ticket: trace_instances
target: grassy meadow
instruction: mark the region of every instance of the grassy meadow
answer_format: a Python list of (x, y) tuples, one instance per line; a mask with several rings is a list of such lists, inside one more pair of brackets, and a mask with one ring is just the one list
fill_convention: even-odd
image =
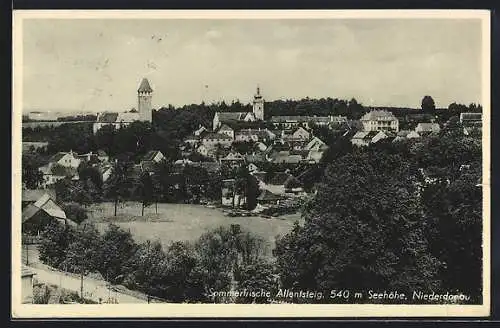
[(119, 203), (116, 218), (114, 214), (114, 203), (108, 203), (94, 204), (88, 207), (89, 218), (95, 222), (100, 231), (104, 231), (109, 223), (114, 223), (126, 230), (130, 230), (135, 240), (139, 242), (159, 240), (165, 246), (175, 241), (193, 241), (200, 237), (203, 233), (222, 225), (240, 224), (241, 228), (255, 234), (268, 241), (269, 253), (274, 246), (275, 237), (284, 235), (291, 230), (295, 221), (301, 222), (300, 214), (288, 215), (270, 219), (258, 217), (226, 217), (220, 208), (209, 208), (200, 205), (180, 204), (158, 204), (158, 214), (155, 213), (155, 204), (145, 208), (144, 216), (141, 216), (141, 204), (136, 202)]

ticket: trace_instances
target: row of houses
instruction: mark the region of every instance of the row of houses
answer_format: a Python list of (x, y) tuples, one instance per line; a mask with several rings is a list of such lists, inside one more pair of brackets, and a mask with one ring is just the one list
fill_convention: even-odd
[(321, 140), (313, 135), (311, 131), (301, 126), (287, 130), (274, 130), (257, 128), (255, 129), (242, 129), (238, 130), (225, 123), (216, 131), (210, 131), (206, 128), (201, 126), (184, 140), (185, 144), (183, 151), (186, 158), (193, 151), (207, 157), (210, 157), (221, 161), (230, 160), (234, 157), (244, 157), (245, 154), (236, 154), (232, 147), (236, 143), (252, 143), (251, 155), (258, 159), (274, 162), (285, 162), (290, 163), (304, 161), (312, 161), (316, 162), (321, 158), (322, 154), (327, 148), (326, 144)]
[(351, 139), (351, 144), (358, 146), (367, 146), (371, 144), (375, 143), (383, 139), (389, 139), (395, 142), (403, 140), (411, 139), (415, 139), (430, 135), (439, 133), (440, 127), (438, 123), (419, 123), (414, 130), (402, 130), (398, 132), (395, 132), (389, 129), (383, 130), (375, 130), (361, 131), (357, 132)]

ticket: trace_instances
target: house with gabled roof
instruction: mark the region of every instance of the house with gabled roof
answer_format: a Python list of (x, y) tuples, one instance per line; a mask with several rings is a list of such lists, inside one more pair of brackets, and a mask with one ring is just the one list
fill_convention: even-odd
[(53, 185), (58, 181), (67, 178), (74, 180), (79, 180), (77, 169), (72, 167), (65, 167), (57, 163), (51, 162), (39, 168), (39, 170), (43, 176), (43, 180), (40, 186), (42, 188), (46, 188)]
[(142, 158), (142, 162), (149, 161), (147, 162), (152, 161), (156, 163), (160, 163), (161, 161), (165, 160), (165, 156), (163, 155), (161, 151), (157, 150), (150, 150), (152, 151), (148, 151)]
[(351, 138), (351, 142), (353, 145), (360, 146), (367, 146), (372, 142), (372, 138), (379, 132), (376, 131), (360, 131), (356, 133), (355, 133), (353, 137)]
[(57, 164), (62, 166), (65, 167), (78, 168), (82, 160), (82, 159), (77, 156), (79, 155), (70, 150), (69, 152), (59, 152), (55, 154), (49, 159), (49, 163)]
[(216, 112), (213, 119), (213, 130), (215, 131), (225, 123), (230, 124), (234, 122), (253, 122), (257, 120), (253, 112)]
[(213, 148), (217, 146), (218, 145), (220, 145), (224, 147), (229, 147), (231, 144), (233, 140), (232, 138), (225, 134), (219, 133), (214, 133), (210, 132), (212, 133), (207, 133), (203, 136), (201, 140), (202, 144), (206, 146), (208, 148)]
[(287, 172), (276, 172), (272, 177), (263, 183), (260, 184), (260, 188), (263, 190), (267, 190), (275, 194), (280, 195), (284, 194), (285, 192), (285, 182), (290, 178), (291, 174)]
[(22, 212), (22, 232), (31, 235), (39, 235), (40, 232), (44, 230), (46, 226), (53, 222), (57, 222), (65, 225), (74, 226), (78, 225), (75, 222), (67, 218), (63, 209), (54, 201), (50, 195), (46, 193), (35, 202), (26, 206)]
[(375, 143), (383, 139), (390, 138), (394, 138), (395, 136), (395, 134), (387, 131), (378, 131), (372, 138), (370, 142), (373, 143)]
[(465, 126), (481, 126), (482, 124), (482, 113), (468, 112), (462, 112), (464, 113), (460, 113), (460, 117), (459, 120), (460, 124), (461, 124)]
[(46, 194), (48, 194), (50, 198), (56, 201), (56, 193), (54, 189), (23, 189), (22, 192), (22, 208), (26, 207), (27, 205), (35, 203), (39, 199)]
[(283, 198), (283, 197), (268, 190), (267, 189), (263, 189), (260, 194), (257, 198), (257, 204), (262, 205), (260, 206), (273, 205), (277, 205)]
[(219, 129), (219, 130), (216, 132), (220, 134), (224, 134), (226, 135), (232, 139), (234, 140), (235, 138), (235, 130), (228, 125), (229, 124), (224, 123)]
[(398, 132), (393, 140), (393, 142), (396, 142), (409, 139), (416, 139), (421, 137), (419, 133), (413, 130), (402, 130)]
[(307, 150), (311, 150), (313, 149), (318, 150), (322, 147), (327, 145), (322, 141), (322, 140), (315, 136), (303, 147), (303, 149)]
[(299, 127), (295, 129), (290, 136), (291, 139), (296, 140), (307, 140), (311, 137), (311, 133), (302, 127)]
[(245, 161), (245, 157), (241, 154), (235, 151), (231, 151), (224, 157), (220, 158), (221, 163), (244, 163)]
[(418, 123), (416, 127), (415, 128), (415, 132), (420, 133), (424, 132), (428, 132), (439, 133), (441, 129), (438, 123)]
[(363, 126), (363, 131), (390, 131), (399, 132), (399, 121), (394, 115), (394, 114), (386, 110), (373, 110), (365, 114), (364, 114), (360, 120)]

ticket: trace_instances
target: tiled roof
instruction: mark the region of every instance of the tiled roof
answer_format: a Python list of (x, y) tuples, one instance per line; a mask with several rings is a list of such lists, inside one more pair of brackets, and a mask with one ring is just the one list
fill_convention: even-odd
[(384, 110), (372, 110), (364, 115), (361, 119), (362, 121), (367, 120), (397, 120), (397, 119), (391, 112)]
[(217, 139), (232, 140), (232, 138), (225, 134), (217, 133), (206, 133), (208, 134), (204, 135), (202, 139)]
[(440, 130), (440, 127), (438, 123), (418, 123), (417, 128), (422, 129), (425, 131), (432, 131), (436, 129)]
[(241, 120), (245, 119), (243, 118), (250, 112), (218, 112), (219, 118), (219, 119), (221, 122), (228, 121), (237, 120), (235, 121)]
[(296, 122), (322, 122), (327, 123), (331, 121), (331, 118), (327, 116), (272, 116), (270, 121), (274, 123)]
[(140, 115), (139, 113), (129, 112), (121, 112), (123, 113), (118, 113), (118, 115), (116, 119), (117, 122), (132, 122), (136, 121), (140, 119)]
[(153, 92), (153, 90), (150, 85), (148, 80), (145, 78), (143, 78), (140, 85), (138, 89), (138, 92)]
[(103, 113), (99, 115), (98, 114), (97, 122), (102, 123), (112, 123), (116, 122), (118, 117), (118, 113)]

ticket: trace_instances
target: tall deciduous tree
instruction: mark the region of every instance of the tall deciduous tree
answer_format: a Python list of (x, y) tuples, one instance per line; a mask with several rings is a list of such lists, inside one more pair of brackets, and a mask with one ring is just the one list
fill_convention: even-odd
[(166, 261), (165, 254), (159, 241), (153, 242), (148, 241), (140, 245), (139, 246), (134, 254), (125, 265), (125, 269), (128, 273), (125, 278), (124, 284), (134, 289), (142, 291), (147, 294), (147, 299), (149, 304), (152, 295), (161, 295), (164, 288), (164, 272), (166, 265)]
[(380, 289), (408, 291), (419, 289), (424, 290), (431, 290), (439, 286), (439, 280), (435, 277), (440, 264), (429, 251), (424, 229), (424, 221), (415, 183), (408, 166), (398, 155), (391, 155), (361, 152), (345, 155), (328, 167), (316, 195), (306, 207), (304, 227), (296, 226), (293, 231), (278, 242), (275, 252), (283, 286), (289, 288), (312, 288), (317, 290), (346, 289), (357, 290)]
[(153, 181), (149, 172), (143, 172), (139, 178), (138, 185), (136, 189), (141, 202), (141, 216), (144, 216), (144, 209), (153, 203), (154, 199)]
[(436, 108), (434, 100), (431, 96), (427, 95), (425, 96), (424, 96), (421, 103), (421, 107), (424, 112), (430, 113), (434, 112)]
[(27, 189), (34, 189), (38, 188), (43, 181), (43, 175), (39, 168), (42, 164), (42, 159), (35, 153), (30, 153), (26, 154), (23, 154), (22, 159), (22, 180), (25, 185)]
[(65, 259), (67, 254), (69, 245), (73, 241), (74, 231), (68, 226), (63, 225), (54, 221), (48, 225), (41, 234), (41, 241), (38, 247), (40, 254), (40, 260), (47, 265), (58, 268)]
[(119, 202), (130, 194), (132, 187), (132, 182), (131, 178), (132, 170), (132, 165), (129, 161), (125, 160), (121, 161), (116, 160), (113, 165), (113, 167), (111, 175), (106, 182), (104, 189), (106, 197), (113, 200), (114, 204), (114, 216), (118, 215), (117, 214), (117, 208)]
[(130, 232), (122, 229), (116, 225), (110, 224), (107, 230), (102, 236), (102, 243), (98, 250), (98, 256), (100, 263), (98, 270), (107, 280), (113, 283), (121, 283), (126, 273), (124, 269), (124, 265), (134, 254), (138, 246), (134, 241)]
[(66, 258), (62, 265), (63, 267), (75, 272), (79, 273), (81, 281), (80, 295), (83, 299), (84, 295), (83, 293), (84, 287), (83, 280), (85, 275), (98, 270), (100, 264), (97, 256), (98, 250), (101, 246), (101, 241), (99, 233), (94, 225), (89, 223), (84, 223), (79, 225), (74, 236), (74, 238), (68, 247)]

